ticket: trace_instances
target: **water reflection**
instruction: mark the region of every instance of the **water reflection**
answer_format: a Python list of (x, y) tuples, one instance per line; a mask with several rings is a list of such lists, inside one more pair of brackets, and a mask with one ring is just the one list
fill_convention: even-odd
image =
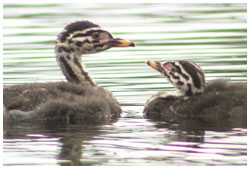
[[(47, 123), (46, 125), (42, 124), (38, 125), (27, 125), (29, 124), (21, 125), (10, 124), (4, 126), (4, 133), (6, 148), (10, 151), (15, 151), (19, 149), (26, 147), (22, 142), (25, 140), (33, 142), (40, 142), (40, 146), (44, 147), (46, 151), (49, 152), (51, 145), (52, 140), (56, 141), (59, 149), (54, 155), (58, 162), (57, 163), (61, 165), (92, 165), (81, 161), (84, 155), (84, 148), (83, 143), (91, 140), (98, 135), (106, 133), (102, 129), (102, 125), (93, 125), (95, 126), (87, 125), (73, 125), (67, 126), (69, 125)], [(26, 153), (31, 154), (44, 154), (43, 149), (35, 149), (33, 150), (28, 147), (27, 146)], [(15, 148), (11, 146), (12, 139), (16, 140), (16, 146)], [(25, 164), (26, 159), (21, 164)], [(40, 159), (37, 156), (36, 159)], [(33, 164), (36, 164), (35, 160)], [(48, 149), (45, 147), (49, 147)]]
[[(27, 157), (29, 155), (35, 154), (33, 164), (39, 164), (43, 164), (37, 159), (44, 158), (48, 164), (71, 165), (173, 165), (177, 164), (188, 165), (223, 165), (231, 162), (230, 158), (215, 162), (209, 161), (212, 159), (217, 159), (221, 153), (225, 154), (229, 157), (235, 154), (239, 154), (240, 161), (236, 161), (232, 164), (236, 165), (244, 164), (246, 152), (245, 146), (246, 142), (244, 140), (239, 140), (235, 144), (235, 139), (244, 138), (246, 132), (239, 128), (233, 128), (230, 124), (226, 125), (222, 124), (217, 126), (210, 124), (205, 125), (201, 122), (191, 123), (185, 125), (168, 123), (155, 121), (150, 121), (142, 118), (142, 113), (128, 112), (116, 122), (111, 124), (95, 126), (88, 125), (54, 126), (55, 125), (37, 126), (18, 126), (12, 125), (5, 129), (5, 139), (4, 144), (5, 150), (5, 154), (9, 154), (12, 151), (19, 151), (26, 147), (26, 150), (16, 155), (18, 159)], [(22, 163), (14, 162), (8, 160), (4, 162), (7, 165), (12, 163), (18, 165), (32, 164), (28, 161), (24, 159)], [(45, 148), (32, 148), (33, 143)], [(57, 159), (56, 162), (49, 162), (51, 157)], [(230, 136), (231, 141), (227, 140), (225, 145), (225, 140)], [(54, 146), (58, 147), (56, 151), (52, 149)], [(196, 158), (192, 154), (196, 153)], [(51, 154), (48, 158), (46, 154)], [(184, 158), (187, 154), (189, 158)], [(15, 142), (12, 141), (14, 138)]]

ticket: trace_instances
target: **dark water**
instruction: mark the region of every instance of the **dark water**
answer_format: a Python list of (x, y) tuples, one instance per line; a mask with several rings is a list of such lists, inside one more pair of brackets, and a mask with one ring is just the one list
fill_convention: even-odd
[(27, 83), (61, 81), (65, 80), (55, 61), (54, 50), (54, 43), (57, 35), (67, 23), (77, 20), (89, 20), (101, 26), (119, 37), (129, 39), (137, 44), (136, 48), (112, 49), (101, 53), (84, 56), (83, 60), (92, 76), (99, 85), (108, 89), (114, 94), (122, 106), (123, 112), (122, 117), (112, 124), (92, 126), (88, 125), (58, 126), (42, 125), (44, 126), (14, 125), (4, 127), (3, 152), (3, 162), (5, 166), (26, 165), (247, 165), (247, 130), (245, 126), (213, 125), (206, 126), (197, 124), (194, 128), (187, 128), (178, 124), (169, 124), (144, 119), (142, 112), (144, 104), (151, 96), (159, 91), (174, 89), (159, 73), (153, 70), (144, 63), (145, 60), (169, 61), (174, 60), (191, 60), (200, 65), (205, 72), (207, 81), (217, 78), (229, 78), (233, 81), (247, 81), (247, 25), (246, 4), (46, 4), (40, 5), (4, 4), (3, 79), (4, 86)]

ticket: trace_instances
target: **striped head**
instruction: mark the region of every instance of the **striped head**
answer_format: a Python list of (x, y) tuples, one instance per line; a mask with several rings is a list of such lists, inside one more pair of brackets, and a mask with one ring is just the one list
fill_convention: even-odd
[(71, 23), (65, 27), (63, 31), (59, 34), (56, 43), (56, 49), (55, 47), (56, 57), (57, 61), (63, 73), (68, 81), (76, 83), (79, 83), (87, 81), (91, 84), (95, 86), (95, 83), (89, 75), (82, 62), (81, 55), (95, 53), (103, 51), (108, 49), (112, 47), (124, 47), (135, 46), (134, 43), (124, 39), (116, 38), (110, 33), (99, 26), (95, 24), (88, 21), (78, 21)]
[(88, 21), (83, 20), (85, 21), (78, 21), (71, 23), (65, 27), (63, 31), (59, 34), (56, 43), (56, 52), (72, 52), (76, 54), (77, 55), (88, 54), (100, 52), (108, 49), (112, 47), (122, 47), (135, 46), (135, 44), (127, 40), (116, 38), (109, 32), (103, 29), (98, 25)]
[(176, 87), (180, 92), (188, 96), (203, 92), (205, 87), (205, 78), (204, 73), (200, 67), (194, 63), (187, 61), (164, 62), (147, 61), (146, 62), (147, 64), (164, 75), (169, 81), (172, 85)]

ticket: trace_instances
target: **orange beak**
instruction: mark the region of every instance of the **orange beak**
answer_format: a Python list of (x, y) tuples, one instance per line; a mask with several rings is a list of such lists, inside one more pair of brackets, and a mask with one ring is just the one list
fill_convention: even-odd
[(146, 62), (149, 66), (158, 71), (161, 73), (163, 73), (164, 69), (162, 67), (162, 62), (150, 61), (145, 61), (145, 64)]
[(128, 40), (117, 38), (116, 39), (112, 39), (108, 41), (108, 45), (110, 45), (112, 47), (131, 47), (129, 46), (135, 47), (135, 43), (132, 42)]

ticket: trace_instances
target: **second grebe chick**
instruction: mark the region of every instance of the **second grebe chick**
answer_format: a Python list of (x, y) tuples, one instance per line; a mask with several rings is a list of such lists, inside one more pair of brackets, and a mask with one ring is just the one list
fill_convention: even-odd
[(146, 104), (144, 109), (144, 113), (147, 118), (164, 120), (165, 121), (176, 121), (177, 119), (190, 118), (213, 120), (221, 118), (230, 118), (233, 120), (241, 120), (246, 122), (247, 110), (247, 85), (242, 82), (231, 82), (228, 80), (222, 79), (218, 79), (205, 83), (205, 75), (201, 68), (195, 63), (188, 61), (160, 62), (150, 61), (146, 61), (147, 64), (165, 76), (168, 80), (177, 90), (175, 93), (167, 92), (160, 92), (150, 98)]

